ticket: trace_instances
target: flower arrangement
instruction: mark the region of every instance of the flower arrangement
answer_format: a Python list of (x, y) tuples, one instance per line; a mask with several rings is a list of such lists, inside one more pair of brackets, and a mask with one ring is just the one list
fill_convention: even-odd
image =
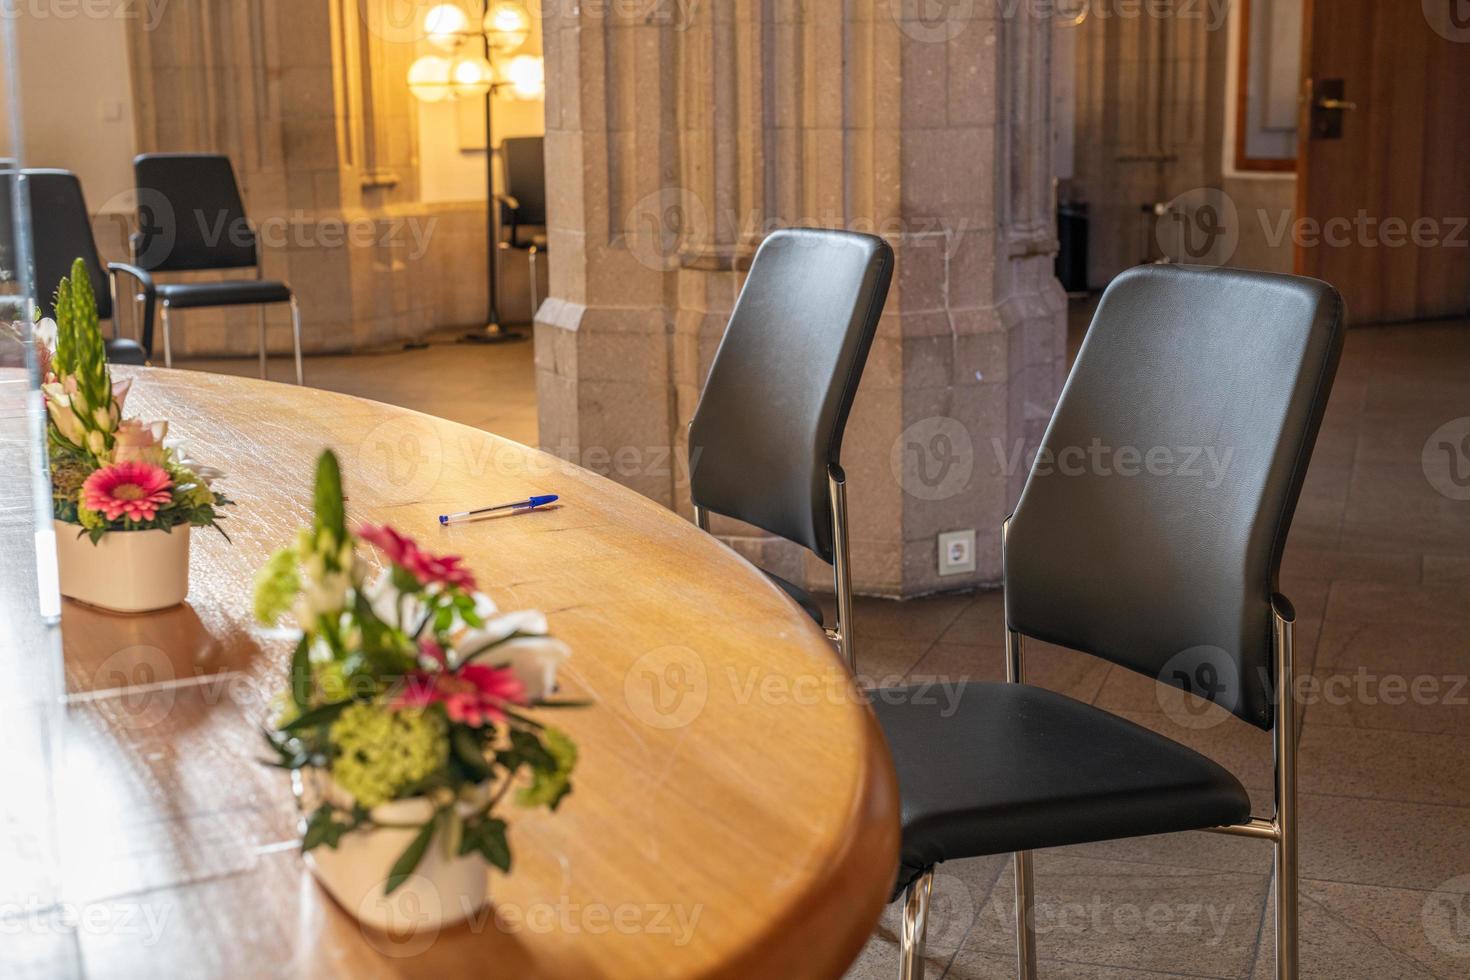
[[(529, 708), (573, 707), (573, 702), (551, 700), (557, 667), (570, 654), (565, 644), (547, 635), (546, 617), (534, 610), (500, 614), (458, 558), (433, 556), (390, 527), (364, 526), (348, 531), (338, 460), (329, 450), (317, 462), (314, 523), (268, 560), (255, 577), (255, 615), (270, 626), (290, 612), (302, 631), (291, 661), (289, 687), (280, 696), (277, 716), (265, 732), (277, 767), (318, 776), (318, 803), (306, 815), (302, 849), (337, 848), (344, 835), (392, 825), (374, 819), (375, 807), (402, 799), (428, 799), (433, 809), (386, 872), (382, 894), (390, 894), (414, 873), (437, 834), (447, 857), (476, 856), (507, 873), (512, 865), (506, 825), (496, 808), (513, 788), (519, 805), (555, 810), (569, 791), (578, 749), (564, 733), (530, 717)], [(359, 542), (375, 547), (387, 565), (372, 576), (358, 553)]]
[(220, 472), (187, 460), (175, 446), (166, 445), (167, 422), (123, 418), (130, 380), (114, 381), (107, 366), (95, 299), (84, 263), (78, 259), (55, 293), (56, 321), (39, 320), (34, 331), (48, 417), (47, 432), (55, 520), (79, 526), (95, 545), (109, 531), (171, 530), (182, 525), (219, 527), (219, 509), (232, 502), (210, 486)]

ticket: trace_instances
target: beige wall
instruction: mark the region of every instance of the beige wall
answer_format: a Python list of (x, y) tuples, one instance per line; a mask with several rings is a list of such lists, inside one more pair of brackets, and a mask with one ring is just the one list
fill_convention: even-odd
[(133, 103), (127, 56), (127, 33), (133, 23), (150, 16), (144, 4), (130, 11), (111, 10), (99, 17), (85, 16), (85, 4), (63, 15), (59, 6), (21, 4), (14, 22), (19, 49), (20, 101), (24, 129), (24, 166), (75, 170), (81, 180), (92, 210), (126, 211), (131, 208), (131, 163), (134, 152)]

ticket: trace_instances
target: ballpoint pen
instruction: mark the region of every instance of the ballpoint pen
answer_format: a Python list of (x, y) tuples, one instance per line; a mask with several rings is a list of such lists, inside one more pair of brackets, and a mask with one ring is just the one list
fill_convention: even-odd
[(494, 512), (505, 510), (532, 510), (559, 500), (557, 494), (533, 496), (525, 500), (485, 507), (467, 511), (439, 516), (441, 525), (456, 523)]

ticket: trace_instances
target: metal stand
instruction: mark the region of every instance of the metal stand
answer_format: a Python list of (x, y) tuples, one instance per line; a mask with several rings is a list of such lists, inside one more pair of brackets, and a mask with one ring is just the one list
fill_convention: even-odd
[[(499, 321), (498, 308), (498, 276), (497, 259), (499, 248), (499, 223), (497, 219), (498, 205), (494, 183), (494, 162), (492, 112), (492, 100), (499, 85), (493, 84), (484, 96), (484, 116), (486, 144), (487, 238), (487, 306), (486, 325), (479, 330), (466, 333), (462, 339), (467, 342), (489, 344), (527, 340), (526, 335), (505, 328)], [(489, 61), (492, 53), (488, 35), (482, 35), (485, 59)], [(482, 14), (489, 15), (490, 0), (484, 0)]]

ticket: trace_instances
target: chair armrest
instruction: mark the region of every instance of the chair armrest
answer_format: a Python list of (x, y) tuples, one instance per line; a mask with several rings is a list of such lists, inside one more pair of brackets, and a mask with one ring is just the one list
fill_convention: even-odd
[(497, 194), (495, 198), (500, 207), (501, 223), (509, 228), (509, 242), (511, 247), (518, 247), (519, 229), (519, 223), (518, 219), (520, 203), (516, 197), (508, 194)]
[[(108, 263), (107, 267), (108, 275), (115, 278), (118, 274), (128, 275), (136, 280), (141, 287), (144, 304), (143, 322), (138, 335), (146, 357), (152, 357), (153, 322), (156, 299), (156, 286), (149, 272), (135, 265), (124, 263)], [(113, 313), (115, 324), (120, 311), (114, 308)]]

